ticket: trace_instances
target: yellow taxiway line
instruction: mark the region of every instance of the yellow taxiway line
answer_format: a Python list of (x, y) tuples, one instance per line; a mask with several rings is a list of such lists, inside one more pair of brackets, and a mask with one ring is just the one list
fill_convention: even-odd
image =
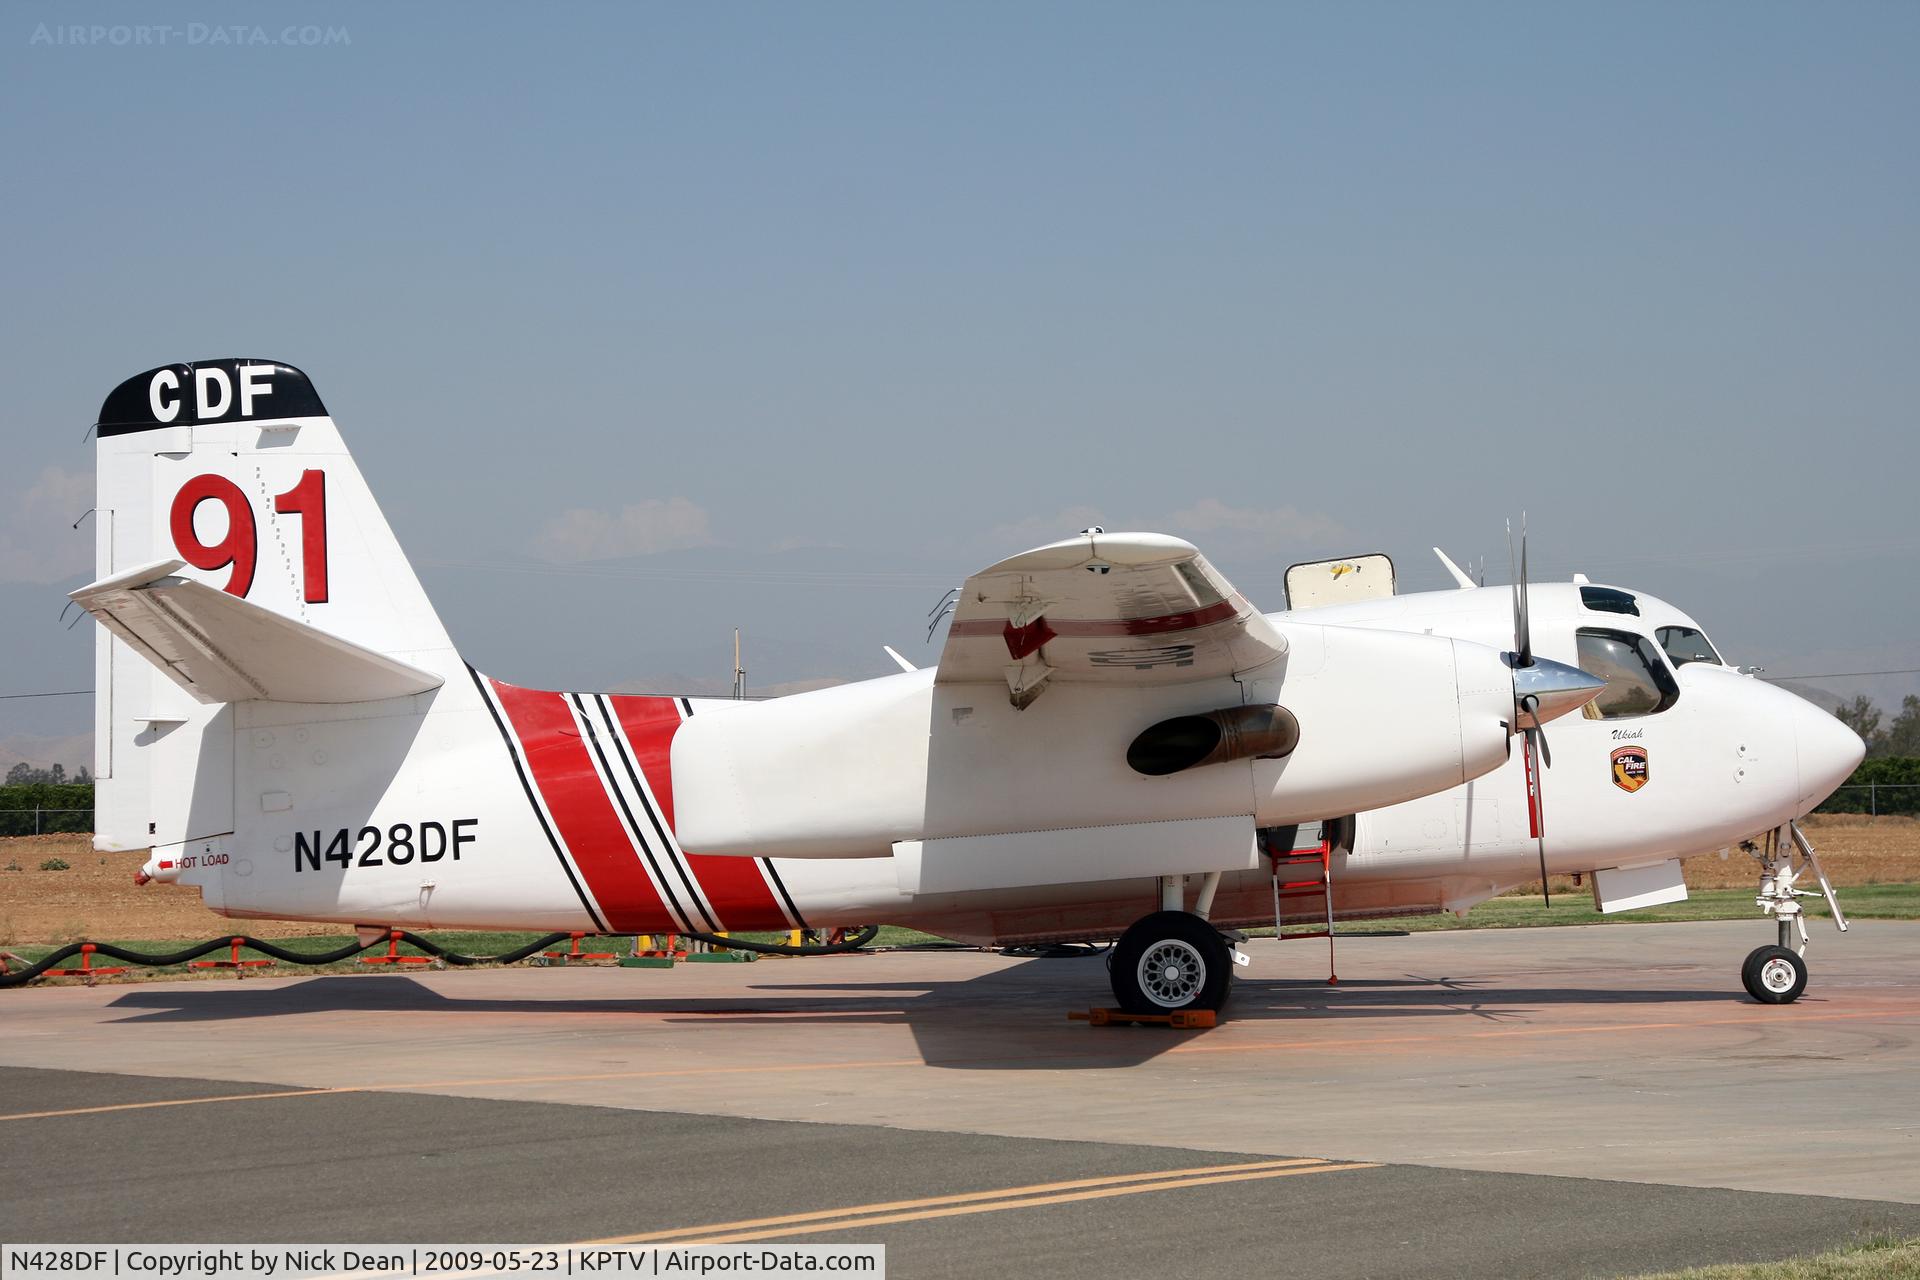
[(1376, 1168), (1378, 1163), (1329, 1161), (1302, 1158), (1233, 1165), (1217, 1165), (1020, 1186), (989, 1191), (853, 1206), (846, 1208), (657, 1231), (590, 1241), (590, 1246), (662, 1242), (691, 1245), (730, 1244), (833, 1231), (859, 1230), (879, 1226), (1238, 1182)]
[[(1335, 1162), (1320, 1158), (1291, 1158), (1236, 1164), (1218, 1164), (1059, 1181), (895, 1201), (639, 1233), (579, 1242), (572, 1247), (584, 1249), (635, 1244), (703, 1246), (783, 1239), (791, 1236), (868, 1228), (917, 1221), (1044, 1206), (1218, 1184), (1376, 1168), (1377, 1162)], [(382, 1280), (393, 1272), (365, 1271), (313, 1278), (317, 1280)], [(504, 1273), (490, 1267), (447, 1274), (446, 1280), (478, 1280)]]

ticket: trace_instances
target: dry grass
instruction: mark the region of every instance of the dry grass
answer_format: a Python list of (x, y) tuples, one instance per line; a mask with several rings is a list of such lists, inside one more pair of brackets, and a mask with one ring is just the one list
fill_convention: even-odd
[(1868, 1243), (1801, 1258), (1765, 1263), (1736, 1263), (1689, 1269), (1645, 1277), (1641, 1280), (1920, 1280), (1920, 1241)]

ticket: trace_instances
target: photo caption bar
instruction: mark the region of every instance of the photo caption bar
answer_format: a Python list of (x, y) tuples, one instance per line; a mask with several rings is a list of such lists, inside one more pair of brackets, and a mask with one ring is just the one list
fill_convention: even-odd
[(0, 1246), (0, 1280), (390, 1280), (395, 1277), (464, 1280), (499, 1276), (594, 1277), (598, 1280), (662, 1277), (754, 1276), (759, 1280), (794, 1280), (799, 1277), (856, 1276), (866, 1280), (885, 1280), (885, 1245), (787, 1245), (772, 1243), (721, 1245), (653, 1244), (625, 1247), (567, 1245), (415, 1244), (370, 1245), (98, 1244), (50, 1243)]

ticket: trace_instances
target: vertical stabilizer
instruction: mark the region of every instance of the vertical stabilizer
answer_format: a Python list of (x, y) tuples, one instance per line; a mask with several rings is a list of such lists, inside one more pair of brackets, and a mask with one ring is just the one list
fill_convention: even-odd
[[(432, 675), (465, 677), (448, 637), (310, 380), (298, 369), (276, 361), (232, 358), (163, 366), (129, 378), (107, 396), (98, 419), (97, 580), (142, 566), (177, 559), (180, 576), (331, 637)], [(213, 837), (234, 830), (234, 704), (207, 704), (104, 626), (98, 633), (96, 659), (96, 844), (103, 849), (163, 846)]]

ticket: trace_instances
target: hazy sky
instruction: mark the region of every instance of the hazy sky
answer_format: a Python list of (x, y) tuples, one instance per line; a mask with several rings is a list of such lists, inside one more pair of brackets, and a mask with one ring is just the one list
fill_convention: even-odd
[[(1098, 521), (1185, 534), (1269, 608), (1290, 560), (1379, 548), (1395, 554), (1406, 587), (1444, 586), (1431, 543), (1506, 575), (1502, 519), (1528, 507), (1539, 573), (1584, 572), (1666, 595), (1703, 618), (1729, 655), (1785, 671), (1918, 666), (1920, 266), (1920, 5), (1900, 4), (627, 4), (548, 10), (462, 6), (159, 3), (17, 3), (0, 10), (0, 332), (7, 461), (0, 471), (0, 630), (7, 691), (88, 682), (90, 634), (58, 630), (61, 590), (88, 576), (91, 451), (81, 435), (117, 380), (163, 362), (233, 354), (285, 359), (311, 374), (463, 647), (484, 669), (531, 684), (725, 679), (729, 626), (746, 624), (755, 682), (879, 672), (883, 640), (930, 662), (923, 617), (942, 589), (990, 560)], [(0, 706), (0, 733), (84, 728), (84, 699)], [(1913, 679), (1858, 686), (1895, 698)]]

